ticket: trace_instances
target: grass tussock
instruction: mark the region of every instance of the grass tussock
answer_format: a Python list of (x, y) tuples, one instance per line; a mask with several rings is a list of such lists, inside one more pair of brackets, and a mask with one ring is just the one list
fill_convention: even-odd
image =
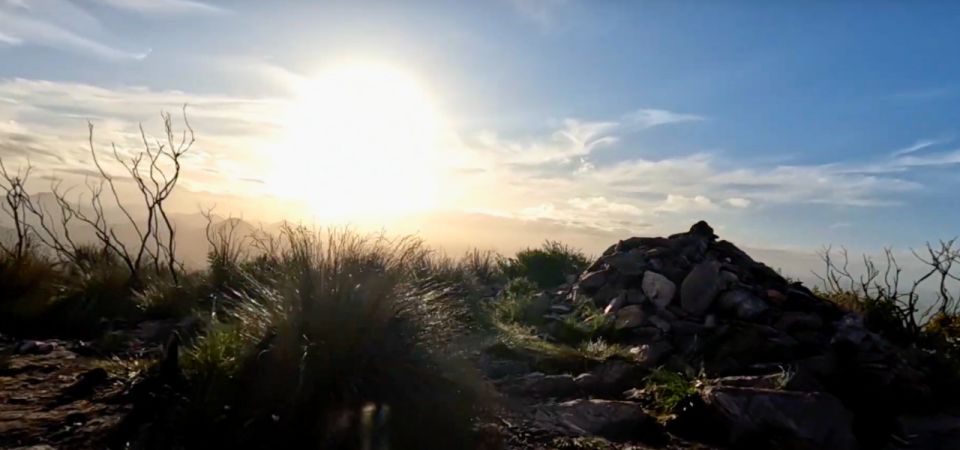
[(526, 278), (533, 282), (541, 288), (550, 288), (558, 286), (568, 281), (568, 278), (579, 275), (589, 264), (589, 258), (580, 251), (556, 241), (546, 241), (541, 247), (522, 250), (513, 257), (502, 260), (500, 264), (500, 268), (507, 278)]
[(205, 337), (192, 345), (180, 359), (193, 387), (195, 406), (191, 420), (199, 437), (204, 429), (212, 441), (192, 441), (196, 445), (225, 445), (234, 448), (270, 448), (309, 445), (324, 448), (360, 448), (363, 441), (389, 442), (392, 449), (461, 448), (472, 439), (471, 421), (483, 399), (481, 386), (462, 362), (454, 360), (424, 330), (444, 326), (444, 310), (433, 310), (438, 317), (423, 317), (415, 304), (423, 298), (414, 287), (426, 249), (416, 239), (389, 239), (381, 235), (365, 236), (347, 231), (314, 232), (300, 227), (284, 230), (285, 247), (267, 258), (277, 276), (270, 284), (247, 278), (247, 289), (236, 296)]

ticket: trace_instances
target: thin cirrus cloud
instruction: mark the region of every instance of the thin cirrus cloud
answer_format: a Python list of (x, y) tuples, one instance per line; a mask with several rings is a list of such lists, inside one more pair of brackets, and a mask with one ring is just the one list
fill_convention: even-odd
[(196, 13), (203, 14), (209, 14), (222, 13), (227, 11), (225, 8), (201, 2), (188, 0), (94, 0), (99, 3), (119, 9), (131, 11), (143, 14), (156, 14), (171, 15), (192, 14)]
[[(64, 0), (8, 0), (0, 3), (0, 44), (18, 46), (33, 45), (80, 53), (110, 60), (141, 60), (149, 55), (150, 50), (117, 44), (119, 40), (106, 29), (95, 15), (75, 2)], [(93, 2), (116, 10), (129, 11), (152, 16), (163, 15), (206, 14), (225, 12), (224, 8), (190, 0), (93, 0)]]
[(110, 44), (111, 37), (96, 17), (71, 2), (63, 0), (48, 0), (44, 1), (21, 1), (0, 3), (0, 27), (5, 37), (2, 41), (14, 45), (34, 45), (76, 52), (111, 60), (126, 59), (142, 59), (149, 54), (148, 50), (130, 49)]
[(659, 109), (638, 109), (613, 120), (600, 121), (569, 118), (563, 120), (560, 127), (550, 132), (547, 140), (539, 136), (521, 138), (505, 139), (490, 131), (478, 132), (473, 142), (501, 159), (496, 162), (521, 165), (566, 164), (576, 160), (583, 166), (590, 163), (584, 158), (599, 149), (616, 144), (622, 135), (661, 126), (706, 120), (702, 116)]

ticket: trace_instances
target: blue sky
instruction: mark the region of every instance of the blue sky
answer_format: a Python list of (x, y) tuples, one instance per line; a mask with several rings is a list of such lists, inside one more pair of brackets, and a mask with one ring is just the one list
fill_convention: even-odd
[[(481, 211), (500, 217), (624, 233), (669, 232), (698, 218), (707, 217), (735, 238), (759, 245), (806, 249), (833, 242), (866, 249), (887, 245), (904, 247), (958, 234), (960, 170), (960, 5), (943, 2), (719, 2), (512, 0), (481, 2), (298, 2), (150, 0), (0, 0), (0, 158), (24, 157), (55, 172), (83, 162), (80, 150), (87, 117), (122, 141), (137, 121), (155, 120), (157, 110), (189, 101), (205, 136), (197, 163), (209, 165), (186, 186), (199, 193), (257, 197), (261, 191), (232, 186), (231, 179), (257, 179), (258, 144), (270, 141), (278, 110), (298, 95), (291, 87), (334, 61), (355, 57), (401, 68), (423, 82), (445, 119), (452, 144), (445, 154), (462, 152), (442, 166), (452, 174), (444, 178), (445, 195), (436, 208)], [(33, 135), (29, 146), (12, 137)]]

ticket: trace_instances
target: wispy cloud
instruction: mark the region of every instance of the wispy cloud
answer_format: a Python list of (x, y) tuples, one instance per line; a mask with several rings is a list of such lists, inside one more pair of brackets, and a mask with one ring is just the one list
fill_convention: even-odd
[(223, 13), (225, 9), (221, 7), (201, 2), (188, 0), (96, 0), (97, 2), (117, 8), (144, 14), (162, 14), (166, 15)]
[(0, 137), (0, 156), (14, 164), (29, 161), (37, 167), (39, 175), (61, 175), (75, 173), (77, 168), (89, 166), (86, 144), (86, 120), (92, 120), (95, 126), (95, 145), (107, 149), (111, 142), (116, 142), (122, 152), (142, 147), (137, 124), (143, 122), (148, 133), (158, 131), (160, 111), (177, 112), (185, 104), (189, 104), (188, 115), (198, 134), (198, 144), (188, 156), (184, 186), (192, 190), (231, 193), (249, 192), (250, 186), (230, 182), (240, 178), (253, 179), (261, 177), (264, 169), (270, 166), (266, 150), (284, 126), (278, 121), (288, 104), (283, 100), (195, 94), (176, 91), (157, 91), (142, 87), (129, 87), (110, 89), (86, 84), (19, 79), (0, 80)]
[(703, 121), (704, 117), (698, 115), (679, 113), (661, 109), (641, 109), (628, 114), (624, 118), (624, 122), (644, 129), (664, 125), (688, 122)]
[(515, 139), (505, 139), (490, 131), (479, 132), (473, 142), (483, 149), (502, 158), (502, 162), (525, 165), (540, 165), (550, 163), (568, 164), (575, 161), (579, 162), (581, 171), (592, 168), (592, 164), (586, 157), (598, 149), (616, 144), (622, 135), (660, 126), (705, 120), (702, 116), (675, 112), (659, 109), (639, 109), (615, 120), (599, 121), (589, 121), (570, 118), (563, 120), (561, 127), (551, 132), (547, 139), (538, 136)]
[(894, 151), (890, 156), (898, 157), (910, 154), (933, 146), (941, 143), (946, 142), (944, 140), (924, 139), (917, 141), (913, 144), (907, 147)]
[(96, 18), (81, 8), (70, 2), (63, 0), (47, 0), (45, 1), (30, 1), (4, 2), (0, 3), (0, 30), (3, 30), (3, 42), (16, 45), (36, 45), (85, 53), (108, 59), (143, 59), (150, 50), (133, 50), (108, 43), (111, 39)]

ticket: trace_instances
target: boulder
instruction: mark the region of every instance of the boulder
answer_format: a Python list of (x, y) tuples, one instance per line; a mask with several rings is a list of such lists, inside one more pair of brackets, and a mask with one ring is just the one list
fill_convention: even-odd
[(589, 394), (596, 395), (610, 395), (622, 392), (631, 387), (642, 378), (643, 369), (634, 363), (618, 359), (608, 359), (589, 372), (576, 376), (575, 381), (580, 389)]
[(616, 317), (614, 323), (614, 330), (627, 330), (642, 326), (647, 320), (647, 315), (639, 305), (630, 305), (620, 309), (616, 313)]
[(578, 285), (580, 290), (588, 294), (593, 293), (606, 284), (608, 279), (607, 273), (603, 271), (587, 272), (581, 277)]
[(737, 448), (773, 448), (854, 450), (859, 447), (852, 430), (852, 416), (838, 399), (828, 394), (816, 392), (795, 392), (753, 388), (714, 386), (704, 389), (701, 394), (704, 405), (711, 415), (723, 423), (729, 431), (727, 438), (730, 445)]
[(623, 253), (616, 253), (602, 258), (603, 262), (608, 266), (615, 270), (622, 275), (627, 276), (637, 276), (643, 273), (645, 266), (643, 262), (643, 254), (632, 249), (631, 251)]
[(659, 329), (664, 332), (669, 332), (671, 328), (670, 322), (661, 317), (655, 315), (648, 318), (648, 319), (651, 324)]
[(671, 343), (664, 341), (658, 341), (652, 343), (631, 347), (628, 352), (634, 360), (636, 364), (644, 368), (651, 368), (655, 367), (663, 361), (665, 357), (669, 355), (674, 349)]
[(645, 413), (641, 405), (633, 402), (591, 399), (579, 399), (557, 404), (536, 406), (533, 415), (538, 427), (563, 435), (582, 436), (599, 436), (613, 440), (623, 440), (634, 439), (646, 442), (659, 439), (663, 432), (656, 419)]
[(626, 303), (627, 296), (625, 292), (621, 292), (620, 294), (615, 297), (609, 302), (604, 310), (604, 314), (608, 315), (616, 313), (623, 307)]
[(666, 277), (658, 273), (649, 270), (644, 273), (642, 281), (642, 289), (644, 294), (660, 309), (665, 308), (672, 300), (676, 292), (676, 285)]
[(768, 305), (760, 298), (756, 296), (750, 291), (743, 289), (736, 289), (726, 292), (719, 297), (717, 301), (717, 308), (721, 311), (731, 315), (741, 320), (753, 321), (769, 310)]
[(820, 330), (824, 325), (824, 321), (819, 315), (812, 313), (798, 312), (788, 311), (783, 314), (774, 326), (779, 329), (786, 332), (791, 333), (798, 331), (809, 330)]
[(505, 379), (497, 382), (497, 386), (502, 391), (514, 395), (546, 398), (547, 397), (569, 397), (579, 392), (579, 387), (572, 376), (568, 374), (554, 375), (549, 375), (539, 372), (535, 372), (523, 376)]
[(705, 261), (695, 266), (684, 279), (681, 285), (681, 305), (683, 309), (692, 314), (701, 316), (705, 314), (712, 304), (722, 287), (722, 281), (719, 271), (721, 264), (717, 261)]

